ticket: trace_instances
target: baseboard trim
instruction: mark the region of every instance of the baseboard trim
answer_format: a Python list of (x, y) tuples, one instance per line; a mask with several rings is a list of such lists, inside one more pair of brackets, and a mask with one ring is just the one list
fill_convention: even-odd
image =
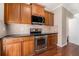
[(68, 44), (66, 43), (65, 43), (61, 45), (57, 44), (57, 46), (62, 47), (66, 46)]
[(71, 42), (69, 43), (71, 43), (79, 46), (79, 43)]

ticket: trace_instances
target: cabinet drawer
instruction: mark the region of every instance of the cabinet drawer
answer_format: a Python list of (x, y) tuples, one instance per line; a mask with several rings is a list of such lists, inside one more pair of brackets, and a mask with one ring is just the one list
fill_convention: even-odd
[(4, 38), (3, 40), (3, 44), (11, 44), (9, 43), (13, 44), (11, 43), (21, 42), (23, 40), (20, 38)]
[(30, 41), (34, 40), (34, 36), (30, 36), (26, 37), (22, 37), (22, 39), (21, 37), (22, 41)]

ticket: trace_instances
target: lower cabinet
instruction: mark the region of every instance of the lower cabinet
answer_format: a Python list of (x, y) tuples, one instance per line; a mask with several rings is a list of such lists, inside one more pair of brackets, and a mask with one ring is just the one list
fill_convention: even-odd
[(21, 43), (11, 43), (13, 44), (9, 44), (3, 45), (3, 55), (6, 56), (21, 56)]
[(57, 46), (57, 34), (55, 33), (56, 34), (52, 34), (48, 35), (47, 46), (48, 49), (52, 48), (56, 48)]
[(34, 55), (34, 39), (32, 42), (30, 39), (29, 46), (29, 55)]
[(26, 56), (33, 55), (34, 49), (34, 43), (33, 45), (34, 41), (34, 37), (22, 37), (20, 38), (7, 38), (3, 39), (3, 44), (2, 55), (5, 56)]
[(24, 56), (29, 55), (29, 45), (28, 38), (26, 41), (22, 42), (22, 55)]
[(27, 37), (27, 40), (25, 37), (24, 40), (22, 43), (22, 55), (24, 56), (33, 55), (34, 51), (34, 37)]
[[(1, 51), (2, 54), (0, 55), (7, 56), (31, 56), (35, 54), (34, 51), (34, 36), (29, 36), (27, 37), (6, 37), (2, 39), (2, 43), (1, 48), (2, 46)], [(57, 41), (57, 34), (50, 34), (49, 36), (48, 34), (47, 43), (47, 47), (48, 49), (52, 48), (56, 48), (57, 46), (56, 47)]]

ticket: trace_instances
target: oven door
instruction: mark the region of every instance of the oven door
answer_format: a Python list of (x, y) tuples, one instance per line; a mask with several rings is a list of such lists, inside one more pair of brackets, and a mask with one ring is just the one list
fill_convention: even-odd
[(40, 52), (38, 51), (42, 51), (46, 49), (47, 49), (47, 36), (45, 35), (43, 36), (36, 36), (35, 39), (35, 51)]

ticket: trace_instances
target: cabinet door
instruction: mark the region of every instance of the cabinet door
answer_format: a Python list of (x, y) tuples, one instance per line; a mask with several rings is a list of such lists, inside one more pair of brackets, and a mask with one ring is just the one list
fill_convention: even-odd
[(52, 21), (51, 26), (54, 26), (54, 14), (51, 14), (51, 19)]
[(7, 3), (9, 4), (5, 4), (5, 10), (6, 8), (5, 13), (6, 15), (4, 16), (8, 19), (4, 19), (7, 21), (4, 23), (20, 23), (20, 4), (16, 3)]
[(54, 26), (54, 14), (50, 13), (49, 14), (49, 24), (50, 26)]
[(6, 56), (21, 56), (21, 43), (11, 43), (13, 44), (9, 44), (3, 45), (3, 55)]
[(25, 37), (22, 43), (22, 55), (24, 56), (28, 56), (33, 54), (34, 48), (34, 42), (33, 37)]
[(34, 38), (35, 37), (31, 36), (29, 42), (29, 54), (32, 55), (34, 54)]
[(57, 44), (57, 34), (50, 34), (52, 35), (48, 35), (48, 44), (47, 42), (48, 49), (53, 48), (55, 48)]
[(56, 45), (57, 43), (57, 34), (53, 34), (52, 37), (53, 44), (52, 42), (52, 44)]
[(8, 4), (6, 2), (4, 5), (4, 20), (6, 21), (4, 21), (7, 25), (9, 21), (8, 9)]
[(21, 38), (23, 39), (22, 46), (22, 55), (24, 56), (28, 56), (29, 54), (29, 37), (23, 37), (25, 38)]
[(51, 48), (52, 42), (51, 41), (53, 40), (49, 39), (48, 40), (48, 45), (47, 43), (48, 48)]
[(39, 14), (37, 15), (45, 17), (45, 15), (44, 8), (42, 6), (38, 6), (38, 12)]
[(41, 16), (45, 17), (44, 16), (44, 7), (40, 5), (36, 4), (32, 4), (32, 15)]
[(21, 23), (24, 24), (31, 24), (31, 6), (27, 4), (21, 4)]
[(3, 38), (2, 43), (3, 44), (2, 53), (3, 56), (21, 56), (21, 42), (20, 38)]
[(52, 38), (49, 34), (48, 36), (47, 45), (48, 49), (52, 48)]
[(49, 14), (46, 10), (45, 13), (45, 25), (49, 25)]
[(22, 52), (23, 57), (24, 56), (28, 56), (29, 54), (29, 41), (26, 41), (22, 42), (22, 47), (23, 45)]

